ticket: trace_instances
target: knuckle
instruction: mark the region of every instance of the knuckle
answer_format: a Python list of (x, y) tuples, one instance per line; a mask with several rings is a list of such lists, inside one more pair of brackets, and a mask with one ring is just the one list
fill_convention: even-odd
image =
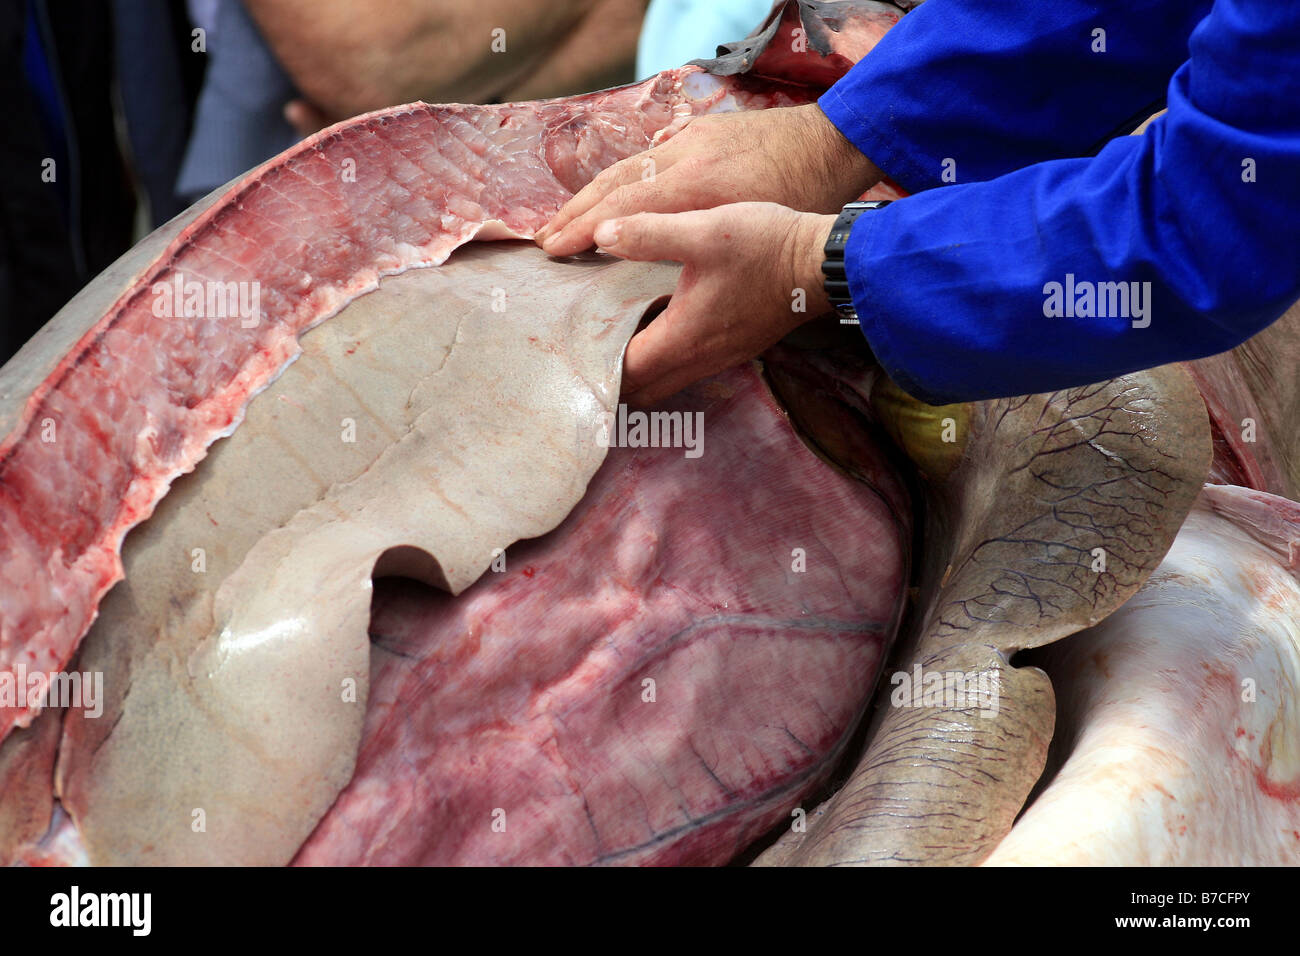
[(681, 174), (691, 179), (705, 172), (708, 165), (707, 161), (703, 157), (695, 156), (689, 156), (681, 160), (679, 164)]
[(624, 176), (627, 160), (624, 159), (604, 168), (592, 179), (590, 185), (598, 187), (608, 188), (617, 184)]
[(628, 214), (638, 212), (645, 208), (653, 195), (653, 187), (650, 183), (634, 182), (621, 186), (611, 193), (607, 200), (609, 207), (621, 214)]

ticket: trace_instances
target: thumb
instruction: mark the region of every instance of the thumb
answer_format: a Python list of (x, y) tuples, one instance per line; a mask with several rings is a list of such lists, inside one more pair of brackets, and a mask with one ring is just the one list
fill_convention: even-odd
[(604, 221), (596, 229), (593, 237), (597, 246), (618, 257), (635, 261), (651, 261), (670, 260), (684, 263), (696, 259), (706, 246), (707, 226), (707, 210), (677, 213), (645, 213)]

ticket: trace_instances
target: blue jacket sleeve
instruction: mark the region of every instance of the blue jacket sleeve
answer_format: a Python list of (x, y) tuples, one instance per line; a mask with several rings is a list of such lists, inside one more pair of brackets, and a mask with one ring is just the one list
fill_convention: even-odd
[[(1168, 111), (1141, 136), (1113, 139), (1095, 157), (1043, 161), (992, 179), (928, 190), (858, 219), (845, 252), (851, 290), (866, 336), (890, 376), (914, 396), (935, 404), (1047, 391), (1099, 381), (1131, 371), (1209, 355), (1234, 347), (1275, 320), (1300, 294), (1300, 4), (1255, 0), (1218, 0), (1189, 38), (1190, 56), (1168, 82)], [(902, 129), (907, 124), (889, 97), (877, 104), (855, 103), (865, 118), (872, 110)], [(926, 60), (907, 51), (920, 80)]]
[(893, 179), (912, 193), (948, 182), (984, 181), (1043, 160), (1092, 155), (1117, 132), (1127, 132), (1162, 107), (1169, 78), (1188, 57), (1188, 36), (1212, 7), (1208, 0), (929, 0), (890, 30), (877, 46), (819, 100), (819, 105), (840, 131)]

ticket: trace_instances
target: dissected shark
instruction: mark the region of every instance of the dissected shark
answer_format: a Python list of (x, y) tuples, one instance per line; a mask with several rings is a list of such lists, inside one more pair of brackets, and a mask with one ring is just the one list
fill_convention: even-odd
[[(646, 412), (631, 442), (617, 401), (622, 351), (634, 329), (672, 293), (677, 267), (588, 256), (551, 261), (524, 240), (601, 168), (671, 136), (696, 114), (807, 103), (869, 49), (903, 12), (884, 3), (778, 3), (759, 31), (710, 60), (612, 91), (527, 105), (394, 107), (326, 130), (209, 197), (136, 247), (74, 300), (0, 375), (0, 535), (4, 535), (0, 665), (103, 675), (102, 711), (9, 706), (0, 750), (0, 848), (10, 860), (107, 863), (723, 863), (752, 856), (774, 864), (998, 862), (1033, 820), (1043, 819), (1085, 751), (1065, 745), (1113, 719), (1053, 690), (1071, 684), (1052, 662), (1134, 608), (1181, 552), (1170, 544), (1205, 523), (1207, 473), (1283, 484), (1295, 469), (1284, 423), (1294, 383), (1243, 346), (1254, 373), (1244, 393), (1212, 392), (1205, 370), (1166, 367), (1060, 393), (931, 409), (890, 384), (859, 340), (794, 341)], [(984, 695), (956, 706), (899, 693), (898, 675), (973, 674)], [(1263, 446), (1246, 455), (1225, 430), (1243, 406), (1256, 414)], [(217, 316), (189, 291), (216, 289), (236, 306)], [(1258, 509), (1218, 510), (1214, 520), (1259, 525)]]

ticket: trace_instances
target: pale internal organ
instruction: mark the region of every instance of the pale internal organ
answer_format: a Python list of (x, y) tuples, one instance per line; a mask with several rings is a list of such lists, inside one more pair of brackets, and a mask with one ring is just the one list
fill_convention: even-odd
[(1136, 596), (1105, 622), (1039, 652), (1059, 694), (1058, 737), (1053, 746), (1060, 770), (989, 859), (988, 864), (1147, 865), (1271, 865), (1300, 863), (1300, 523), (1300, 504), (1235, 486), (1207, 486), (1163, 563)]

